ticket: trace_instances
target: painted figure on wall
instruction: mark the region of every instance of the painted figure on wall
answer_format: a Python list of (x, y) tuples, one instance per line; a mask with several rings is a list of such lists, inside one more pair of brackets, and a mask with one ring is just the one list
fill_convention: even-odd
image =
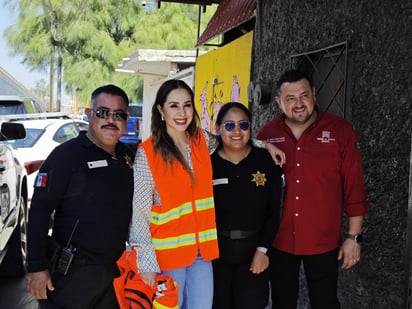
[(208, 109), (207, 89), (208, 85), (208, 81), (206, 81), (204, 86), (200, 95), (201, 109), (201, 127), (204, 129), (209, 131), (210, 129), (211, 116), (210, 115)]
[(230, 101), (235, 102), (240, 102), (240, 86), (238, 82), (238, 78), (237, 75), (233, 75), (233, 82), (231, 90), (231, 96)]
[[(220, 110), (223, 105), (225, 90), (223, 86), (225, 84), (222, 82), (213, 84), (212, 95), (212, 99), (210, 103), (208, 102), (207, 91), (209, 84), (207, 80), (204, 85), (201, 93), (199, 97), (201, 104), (201, 127), (205, 129), (214, 134), (216, 134), (215, 129), (215, 119)], [(233, 75), (233, 83), (231, 87), (230, 94), (230, 101), (236, 102), (240, 102), (240, 88), (238, 79), (238, 75)]]

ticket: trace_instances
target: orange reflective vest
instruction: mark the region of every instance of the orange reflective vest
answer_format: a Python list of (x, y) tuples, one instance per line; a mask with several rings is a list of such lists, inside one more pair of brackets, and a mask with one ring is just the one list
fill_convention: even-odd
[(151, 212), (151, 228), (152, 242), (155, 249), (158, 263), (161, 270), (170, 270), (187, 266), (193, 263), (199, 250), (203, 259), (210, 260), (218, 258), (218, 248), (212, 182), (212, 169), (209, 151), (203, 135), (199, 130), (197, 140), (190, 138), (191, 157), (195, 180), (193, 184), (189, 174), (177, 160), (171, 166), (166, 164), (161, 155), (155, 152), (153, 146), (151, 137), (141, 144), (144, 148), (157, 190), (160, 196), (161, 205), (153, 205)]

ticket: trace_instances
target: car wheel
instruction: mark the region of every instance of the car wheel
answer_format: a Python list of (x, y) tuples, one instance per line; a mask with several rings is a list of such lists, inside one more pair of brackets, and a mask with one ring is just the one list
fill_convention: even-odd
[(0, 266), (0, 277), (18, 277), (24, 275), (26, 271), (27, 238), (27, 210), (26, 203), (23, 197), (20, 197), (19, 218), (17, 226), (13, 232), (11, 237), (7, 246), (7, 252)]

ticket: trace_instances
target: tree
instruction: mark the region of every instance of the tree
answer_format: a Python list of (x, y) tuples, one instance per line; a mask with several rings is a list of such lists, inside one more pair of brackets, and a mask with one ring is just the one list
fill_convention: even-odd
[[(92, 90), (105, 83), (115, 83), (125, 89), (132, 99), (137, 101), (142, 98), (142, 77), (135, 75), (127, 75), (116, 73), (115, 69), (122, 59), (138, 48), (181, 49), (193, 49), (196, 43), (198, 7), (193, 5), (172, 3), (163, 3), (161, 8), (146, 12), (140, 4), (140, 0), (133, 1), (129, 0), (19, 0), (8, 5), (19, 12), (16, 26), (11, 26), (6, 30), (5, 35), (10, 45), (15, 49), (15, 53), (23, 56), (25, 64), (37, 70), (45, 70), (49, 65), (51, 74), (55, 72), (54, 63), (57, 63), (58, 84), (60, 86), (63, 74), (67, 92), (75, 91), (78, 100), (85, 100), (89, 97)], [(208, 10), (202, 19), (203, 26), (208, 21), (214, 10)], [(58, 93), (58, 107), (60, 103), (60, 94)], [(54, 84), (54, 78), (51, 78), (50, 85)], [(54, 95), (51, 87), (50, 96)]]
[(30, 90), (39, 98), (43, 101), (45, 101), (49, 98), (50, 94), (49, 89), (47, 82), (43, 79), (42, 79), (35, 81), (35, 87), (31, 89)]
[(130, 39), (135, 27), (134, 19), (138, 14), (139, 6), (128, 0), (96, 0), (92, 1), (84, 0), (74, 0), (69, 2), (61, 0), (37, 0), (31, 1), (19, 0), (18, 3), (12, 4), (12, 8), (17, 9), (19, 13), (18, 24), (7, 29), (5, 34), (11, 46), (15, 48), (17, 54), (23, 55), (25, 63), (35, 68), (44, 69), (49, 63), (51, 76), (53, 76), (55, 70), (53, 65), (57, 59), (58, 67), (57, 71), (58, 79), (57, 109), (60, 109), (61, 87), (61, 81), (63, 69), (68, 70), (74, 64), (87, 62), (86, 68), (94, 69), (92, 79), (89, 71), (83, 72), (75, 77), (73, 83), (67, 78), (67, 87), (72, 88), (74, 84), (77, 89), (87, 89), (85, 79), (79, 81), (78, 77), (86, 77), (88, 85), (92, 80), (91, 88), (101, 81), (97, 77), (103, 76), (107, 80), (113, 74), (115, 65), (121, 59), (120, 55), (128, 51)]
[(142, 8), (129, 0), (113, 1), (107, 0), (103, 1), (102, 0), (89, 2), (87, 9), (87, 13), (82, 15), (78, 22), (73, 26), (72, 30), (67, 35), (65, 47), (68, 55), (64, 58), (65, 78), (68, 87), (74, 87), (80, 97), (87, 98), (92, 90), (103, 83), (116, 83), (123, 87), (125, 76), (115, 77), (115, 69), (122, 58), (129, 54), (133, 49), (134, 43), (132, 37), (136, 27), (136, 20), (142, 10)]

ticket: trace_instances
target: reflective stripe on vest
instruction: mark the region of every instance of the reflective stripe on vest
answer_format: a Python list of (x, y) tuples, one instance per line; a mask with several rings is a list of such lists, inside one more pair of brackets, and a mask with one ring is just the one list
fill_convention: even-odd
[(159, 213), (152, 210), (151, 213), (151, 221), (149, 221), (153, 224), (159, 225), (164, 224), (173, 220), (178, 219), (182, 216), (186, 214), (191, 214), (192, 210), (191, 202), (187, 202), (178, 207), (172, 209), (167, 212), (163, 213)]
[(177, 248), (196, 244), (196, 237), (195, 233), (191, 233), (189, 234), (181, 235), (174, 237), (170, 237), (161, 239), (157, 238), (152, 238), (152, 242), (155, 249), (158, 250), (163, 250)]
[[(158, 213), (152, 209), (151, 214), (151, 223), (158, 225), (164, 224), (173, 220), (178, 219), (182, 216), (191, 213), (192, 209), (191, 202), (187, 202), (178, 207), (172, 209), (164, 213)], [(197, 211), (201, 211), (215, 208), (214, 207), (214, 199), (211, 197), (202, 199), (195, 201), (196, 209)]]
[[(192, 234), (188, 234), (172, 237), (162, 239), (156, 238), (152, 238), (153, 247), (157, 250), (162, 250), (183, 247), (183, 246), (194, 245), (196, 242), (196, 236), (193, 232)], [(205, 242), (217, 239), (217, 233), (216, 229), (210, 229), (208, 230), (199, 232), (199, 242)]]
[(199, 232), (199, 241), (202, 242), (200, 243), (218, 239), (217, 238), (217, 233), (216, 229), (210, 229), (208, 230)]

